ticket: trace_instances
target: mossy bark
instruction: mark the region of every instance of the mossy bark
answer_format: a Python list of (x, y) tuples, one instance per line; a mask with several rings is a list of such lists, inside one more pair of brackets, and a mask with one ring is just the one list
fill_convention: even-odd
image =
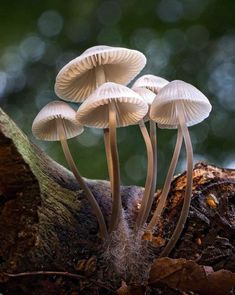
[[(103, 253), (107, 245), (99, 237), (97, 220), (91, 210), (90, 206), (71, 173), (47, 156), (33, 144), (26, 137), (5, 113), (0, 108), (0, 274), (6, 273), (16, 273), (30, 271), (59, 271), (75, 273), (81, 276), (79, 280), (70, 277), (58, 276), (38, 276), (11, 278), (6, 279), (0, 276), (0, 293), (7, 294), (111, 294), (120, 287), (122, 279), (115, 267), (104, 259)], [(223, 169), (200, 163), (194, 167), (194, 181), (193, 194), (190, 212), (185, 229), (171, 256), (197, 260), (201, 264), (210, 265), (217, 269), (224, 268), (235, 272), (234, 240), (235, 232), (235, 211), (234, 206), (235, 174), (233, 170)], [(185, 173), (173, 179), (167, 206), (152, 242), (148, 242), (151, 249), (152, 259), (157, 257), (173, 230), (181, 208), (183, 193), (185, 189)], [(130, 228), (133, 226), (143, 193), (143, 188), (133, 186), (121, 188), (123, 215)], [(109, 182), (101, 180), (86, 180), (99, 204), (108, 225), (111, 211), (111, 195)], [(152, 211), (156, 205), (157, 196)]]

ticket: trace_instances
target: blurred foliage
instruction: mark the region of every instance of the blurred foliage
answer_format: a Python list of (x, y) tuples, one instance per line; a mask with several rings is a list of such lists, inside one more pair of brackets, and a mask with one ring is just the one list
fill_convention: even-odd
[[(38, 111), (48, 102), (56, 98), (53, 88), (56, 75), (61, 67), (89, 47), (101, 44), (128, 47), (142, 51), (148, 59), (147, 65), (141, 74), (149, 73), (161, 76), (169, 80), (180, 79), (195, 85), (209, 98), (213, 106), (213, 110), (209, 118), (202, 123), (190, 128), (195, 154), (195, 161), (202, 160), (225, 167), (235, 167), (235, 115), (235, 0), (227, 0), (110, 0), (103, 1), (93, 0), (49, 0), (45, 1), (33, 0), (10, 1), (2, 0), (0, 11), (1, 24), (0, 29), (1, 36), (0, 51), (0, 105), (17, 123), (32, 140), (56, 160), (66, 166), (59, 143), (40, 142), (32, 138), (31, 124)], [(144, 184), (146, 168), (146, 158), (145, 147), (139, 131), (135, 125), (127, 128), (119, 128), (118, 135), (122, 180), (123, 184)], [(80, 170), (83, 175), (90, 178), (107, 178), (107, 173), (102, 134), (101, 130), (88, 129), (79, 137), (69, 141)], [(176, 134), (175, 130), (159, 130), (158, 139), (159, 185), (161, 185), (166, 173), (173, 150)], [(185, 155), (183, 150), (177, 171), (183, 171), (185, 162)]]

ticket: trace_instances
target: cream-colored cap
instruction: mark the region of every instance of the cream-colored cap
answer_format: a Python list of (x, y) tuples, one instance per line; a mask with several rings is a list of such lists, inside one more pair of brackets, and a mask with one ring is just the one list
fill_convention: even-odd
[(133, 87), (139, 87), (146, 88), (150, 90), (156, 94), (165, 86), (170, 82), (165, 79), (154, 75), (148, 74), (149, 75), (144, 75), (137, 79), (133, 85)]
[(133, 86), (131, 89), (140, 95), (146, 102), (150, 107), (153, 101), (156, 96), (156, 94), (155, 93), (151, 91), (146, 88), (136, 87)]
[(71, 61), (61, 69), (56, 78), (55, 89), (56, 94), (62, 99), (77, 102), (83, 101), (97, 88), (96, 79), (96, 72), (95, 68), (102, 66), (105, 76), (105, 80), (108, 81), (123, 84), (127, 84), (142, 70), (146, 63), (146, 58), (140, 51), (120, 47), (100, 46), (95, 46), (88, 49), (78, 57)]
[(32, 126), (32, 131), (35, 137), (42, 140), (49, 141), (56, 141), (60, 140), (58, 132), (58, 128), (57, 121), (61, 117), (65, 132), (65, 134), (67, 139), (74, 137), (82, 133), (84, 129), (76, 120), (76, 111), (73, 109), (66, 103), (62, 101), (54, 101), (49, 103), (45, 106), (42, 109), (38, 114), (34, 120)]
[(109, 120), (109, 105), (112, 100), (115, 104), (116, 109), (117, 127), (123, 127), (129, 125), (135, 124), (139, 121), (145, 116), (148, 111), (148, 106), (141, 96), (129, 88), (125, 86), (110, 82), (108, 82), (102, 85), (85, 100), (78, 110), (76, 117), (80, 124), (91, 127), (102, 128), (108, 128)]
[[(132, 90), (139, 94), (145, 101), (148, 105), (150, 110), (150, 107), (156, 95), (155, 93), (151, 91), (146, 88), (136, 87), (132, 87)], [(148, 112), (143, 119), (144, 121), (148, 121), (150, 119), (149, 116), (149, 110)]]
[(196, 124), (202, 121), (209, 116), (209, 114), (212, 108), (210, 102), (202, 92), (192, 85), (180, 80), (175, 80), (166, 85), (164, 88), (162, 88), (154, 100), (150, 109), (150, 118), (157, 123), (158, 123), (161, 128), (165, 127), (166, 128), (177, 128), (178, 124), (177, 108), (182, 107), (183, 109), (187, 126), (191, 126)]

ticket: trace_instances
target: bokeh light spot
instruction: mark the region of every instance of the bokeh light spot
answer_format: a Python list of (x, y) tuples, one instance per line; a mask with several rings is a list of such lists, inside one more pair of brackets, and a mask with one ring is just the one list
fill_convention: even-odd
[(143, 177), (144, 174), (145, 176), (146, 170), (145, 172), (141, 164), (143, 156), (139, 155), (134, 155), (129, 157), (125, 165), (125, 171), (127, 175), (127, 177), (131, 180), (136, 182), (141, 180)]
[(50, 10), (43, 12), (41, 16), (39, 17), (38, 22), (38, 26), (39, 30), (44, 36), (51, 37), (58, 35), (61, 31), (63, 27), (63, 19), (62, 17), (57, 11), (53, 10)]
[(176, 0), (161, 0), (159, 4), (157, 6), (157, 13), (160, 19), (165, 22), (176, 22), (180, 20), (183, 15), (183, 6), (181, 2)]
[(96, 134), (89, 129), (85, 129), (85, 131), (78, 137), (78, 141), (82, 146), (87, 147), (92, 147), (96, 146), (99, 142), (100, 138), (100, 135)]
[(2, 55), (1, 60), (1, 61), (5, 68), (8, 72), (18, 72), (22, 70), (24, 66), (24, 61), (23, 59), (16, 48), (12, 47), (13, 48), (9, 47), (11, 48), (6, 48), (5, 53)]
[(20, 45), (20, 51), (21, 55), (26, 61), (33, 62), (39, 61), (43, 55), (45, 51), (45, 43), (42, 39), (35, 35), (25, 38)]

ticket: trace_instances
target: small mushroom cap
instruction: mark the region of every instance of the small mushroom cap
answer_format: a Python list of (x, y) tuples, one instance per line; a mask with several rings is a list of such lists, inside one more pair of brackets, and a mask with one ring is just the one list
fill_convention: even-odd
[(136, 87), (133, 86), (131, 89), (140, 95), (149, 106), (151, 106), (151, 105), (153, 101), (156, 96), (156, 94), (155, 93), (151, 91), (146, 88)]
[[(150, 107), (156, 95), (155, 93), (151, 91), (146, 88), (136, 87), (132, 87), (132, 90), (139, 94), (144, 100), (148, 105), (149, 106), (149, 110), (150, 110)], [(149, 115), (149, 111), (148, 112), (143, 119), (144, 121), (148, 121), (150, 119)]]
[(61, 118), (65, 129), (65, 134), (67, 139), (74, 137), (82, 133), (84, 129), (76, 120), (76, 111), (70, 107), (67, 103), (60, 101), (54, 101), (49, 103), (45, 106), (42, 109), (38, 114), (34, 120), (32, 126), (32, 131), (35, 137), (42, 140), (49, 141), (60, 141), (57, 124), (59, 118)]
[(146, 63), (146, 58), (141, 52), (134, 50), (120, 47), (100, 46), (95, 46), (88, 49), (78, 57), (71, 61), (61, 69), (56, 78), (55, 89), (56, 94), (62, 99), (77, 102), (83, 101), (97, 88), (96, 79), (96, 73), (95, 68), (101, 66), (102, 66), (105, 76), (106, 81), (109, 81), (126, 85), (142, 70)]
[(177, 128), (178, 124), (177, 107), (183, 107), (183, 109), (187, 126), (191, 126), (196, 124), (202, 121), (209, 116), (209, 114), (212, 108), (210, 103), (204, 94), (191, 84), (178, 80), (176, 80), (171, 82), (161, 89), (154, 100), (150, 109), (150, 118), (158, 124), (162, 129), (165, 124), (165, 128)]
[(133, 87), (137, 87), (146, 88), (150, 90), (156, 94), (165, 86), (170, 82), (165, 79), (154, 75), (148, 74), (149, 75), (144, 75), (137, 79), (133, 85)]
[(148, 106), (146, 102), (135, 92), (129, 88), (125, 86), (110, 82), (107, 82), (102, 85), (85, 100), (78, 110), (76, 118), (83, 125), (91, 127), (102, 128), (108, 128), (109, 124), (109, 105), (112, 100), (115, 104), (116, 110), (117, 127), (123, 127), (129, 125), (135, 124), (139, 121), (145, 116), (148, 111)]

